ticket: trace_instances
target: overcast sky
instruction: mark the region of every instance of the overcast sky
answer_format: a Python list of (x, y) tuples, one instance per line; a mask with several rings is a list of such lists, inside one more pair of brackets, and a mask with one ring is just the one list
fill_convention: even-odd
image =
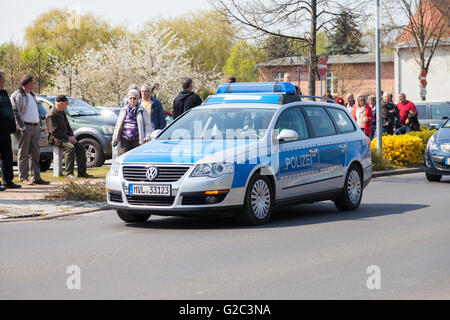
[(22, 44), (25, 32), (25, 28), (29, 25), (42, 13), (46, 12), (51, 8), (78, 7), (81, 13), (91, 12), (95, 15), (101, 16), (108, 22), (112, 24), (126, 24), (132, 31), (146, 21), (163, 17), (165, 18), (182, 14), (210, 8), (208, 0), (99, 0), (0, 0), (0, 10), (1, 14), (0, 25), (0, 43), (11, 41)]

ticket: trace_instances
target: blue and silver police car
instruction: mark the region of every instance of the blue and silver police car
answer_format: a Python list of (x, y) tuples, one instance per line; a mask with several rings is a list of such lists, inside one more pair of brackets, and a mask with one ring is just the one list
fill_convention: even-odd
[(111, 166), (106, 178), (107, 202), (110, 207), (116, 209), (118, 216), (126, 222), (145, 222), (152, 214), (172, 216), (217, 215), (234, 216), (240, 224), (259, 225), (268, 221), (274, 208), (278, 207), (319, 201), (332, 200), (339, 210), (353, 210), (359, 207), (364, 189), (371, 179), (372, 171), (369, 141), (344, 107), (334, 103), (301, 100), (295, 93), (295, 87), (289, 83), (235, 83), (220, 85), (215, 96), (211, 96), (200, 106), (189, 110), (164, 129), (153, 131), (151, 141), (118, 157)]

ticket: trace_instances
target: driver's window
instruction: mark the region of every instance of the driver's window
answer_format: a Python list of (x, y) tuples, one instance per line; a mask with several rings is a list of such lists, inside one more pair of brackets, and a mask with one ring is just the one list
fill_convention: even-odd
[(280, 116), (275, 127), (279, 134), (283, 129), (288, 129), (296, 131), (298, 135), (300, 140), (309, 139), (309, 134), (306, 122), (304, 117), (301, 111), (298, 107), (293, 107), (284, 111)]

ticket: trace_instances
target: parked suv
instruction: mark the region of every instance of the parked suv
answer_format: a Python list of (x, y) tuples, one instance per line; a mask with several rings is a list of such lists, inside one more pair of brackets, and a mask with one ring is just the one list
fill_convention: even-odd
[[(66, 113), (68, 120), (76, 138), (80, 143), (84, 145), (86, 149), (87, 167), (95, 167), (102, 166), (105, 160), (112, 158), (112, 149), (111, 142), (115, 124), (118, 118), (113, 114), (108, 115), (102, 114), (100, 110), (81, 100), (73, 97), (68, 97), (70, 101)], [(40, 95), (36, 97), (38, 101), (47, 111), (55, 105), (55, 96)]]
[(418, 119), (420, 124), (424, 124), (432, 128), (437, 128), (441, 126), (446, 120), (450, 118), (450, 101), (418, 101), (414, 103), (418, 112)]

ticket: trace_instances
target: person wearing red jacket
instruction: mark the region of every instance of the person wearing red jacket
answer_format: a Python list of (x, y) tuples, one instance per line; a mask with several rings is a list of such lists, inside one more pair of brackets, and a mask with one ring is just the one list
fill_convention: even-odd
[(417, 110), (413, 102), (409, 101), (406, 99), (406, 95), (404, 93), (400, 93), (399, 96), (399, 102), (397, 105), (398, 111), (399, 109), (400, 127), (396, 132), (396, 134), (404, 134), (410, 132), (411, 130), (408, 116), (417, 116), (418, 114)]
[(372, 126), (371, 124), (374, 119), (374, 116), (371, 107), (367, 103), (365, 96), (359, 96), (357, 99), (357, 103), (352, 111), (352, 116), (356, 121), (358, 125), (369, 138), (372, 133)]

